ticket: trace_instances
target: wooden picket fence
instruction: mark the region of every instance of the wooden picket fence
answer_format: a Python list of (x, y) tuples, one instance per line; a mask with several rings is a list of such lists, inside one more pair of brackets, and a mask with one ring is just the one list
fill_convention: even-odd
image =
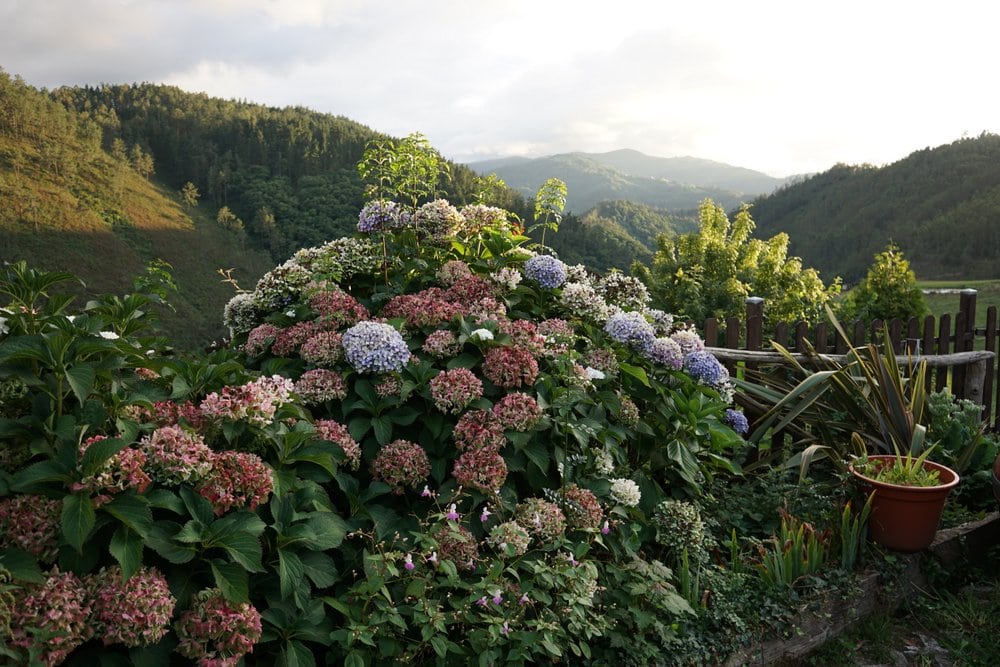
[[(984, 406), (984, 416), (991, 430), (997, 430), (1000, 412), (1000, 381), (996, 360), (999, 334), (997, 308), (991, 305), (987, 310), (985, 327), (976, 328), (976, 290), (969, 289), (960, 291), (958, 313), (939, 317), (911, 318), (906, 322), (896, 319), (888, 322), (889, 339), (897, 355), (927, 361), (928, 385), (938, 390), (948, 386), (956, 396), (974, 401)], [(793, 353), (802, 353), (805, 340), (820, 354), (844, 355), (850, 347), (862, 346), (872, 342), (882, 344), (884, 325), (883, 321), (841, 323), (850, 340), (846, 341), (827, 322), (812, 326), (804, 322), (777, 325), (765, 335), (763, 313), (764, 299), (752, 297), (746, 300), (746, 313), (741, 317), (731, 316), (721, 322), (714, 317), (706, 320), (702, 329), (705, 341), (720, 360), (732, 367), (741, 362), (754, 366), (782, 361), (781, 356), (772, 350), (771, 341), (777, 342)]]

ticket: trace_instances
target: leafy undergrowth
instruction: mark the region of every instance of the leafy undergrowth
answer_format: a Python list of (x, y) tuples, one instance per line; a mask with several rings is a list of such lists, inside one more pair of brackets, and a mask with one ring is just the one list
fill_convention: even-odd
[(905, 604), (893, 613), (882, 613), (869, 617), (851, 632), (829, 642), (801, 664), (821, 667), (850, 667), (864, 665), (876, 665), (934, 667), (971, 667), (995, 665), (1000, 661), (1000, 578), (1000, 551), (994, 549), (990, 569), (975, 572), (961, 583), (937, 586)]

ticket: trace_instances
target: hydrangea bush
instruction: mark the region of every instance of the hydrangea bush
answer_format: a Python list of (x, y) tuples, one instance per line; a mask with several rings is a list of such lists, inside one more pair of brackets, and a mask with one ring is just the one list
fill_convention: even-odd
[[(21, 413), (0, 422), (0, 438), (24, 454), (11, 458), (0, 489), (0, 562), (15, 578), (14, 646), (48, 665), (114, 654), (135, 664), (167, 664), (172, 654), (205, 665), (258, 664), (511, 663), (569, 660), (637, 660), (671, 650), (695, 611), (675, 589), (657, 509), (670, 499), (696, 496), (716, 476), (733, 474), (742, 444), (728, 374), (693, 332), (648, 307), (645, 287), (620, 273), (598, 278), (553, 256), (533, 253), (506, 216), (486, 207), (457, 208), (439, 199), (413, 212), (394, 202), (375, 201), (360, 212), (359, 236), (300, 251), (226, 306), (224, 317), (234, 336), (230, 347), (190, 361), (164, 354), (163, 341), (115, 333), (125, 313), (104, 303), (72, 319), (42, 285), (7, 322), (8, 334), (20, 341), (0, 354), (5, 378), (41, 374), (37, 400), (17, 403)], [(124, 598), (143, 596), (142, 623), (126, 626)], [(40, 621), (56, 603), (72, 610), (56, 624)], [(58, 343), (66, 354), (56, 361), (49, 352)]]

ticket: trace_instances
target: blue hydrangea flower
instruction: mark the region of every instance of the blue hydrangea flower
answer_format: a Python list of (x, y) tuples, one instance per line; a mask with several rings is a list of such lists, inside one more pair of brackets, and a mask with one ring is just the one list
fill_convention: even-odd
[(643, 349), (643, 355), (654, 363), (675, 370), (679, 370), (683, 367), (684, 355), (682, 349), (675, 341), (667, 337), (662, 337), (654, 339), (649, 346)]
[(359, 214), (358, 231), (365, 233), (393, 230), (407, 226), (411, 219), (410, 213), (396, 202), (383, 200), (375, 200), (365, 205)]
[(708, 386), (717, 387), (729, 380), (729, 374), (726, 368), (718, 361), (716, 357), (707, 351), (702, 350), (688, 353), (684, 360), (684, 369), (695, 379)]
[(633, 345), (644, 351), (650, 349), (656, 339), (655, 331), (642, 314), (635, 311), (621, 311), (611, 316), (605, 325), (604, 331), (614, 340), (619, 343)]
[(389, 324), (367, 321), (362, 321), (350, 328), (343, 334), (342, 343), (347, 361), (360, 373), (388, 373), (401, 370), (409, 361), (411, 354), (401, 334)]
[(726, 410), (722, 421), (729, 426), (735, 431), (741, 435), (746, 434), (749, 430), (749, 424), (747, 418), (742, 412), (731, 408)]
[(525, 265), (525, 276), (539, 283), (541, 287), (549, 289), (560, 287), (566, 280), (567, 274), (567, 267), (563, 262), (549, 255), (537, 255), (527, 261)]

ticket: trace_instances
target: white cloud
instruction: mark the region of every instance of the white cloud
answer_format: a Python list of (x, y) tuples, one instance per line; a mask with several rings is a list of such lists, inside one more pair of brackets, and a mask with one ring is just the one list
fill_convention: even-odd
[(848, 0), (834, 5), (785, 1), (670, 3), (658, 1), (497, 0), (489, 3), (447, 0), (15, 0), (0, 5), (0, 65), (37, 86), (152, 81), (275, 105), (302, 105), (348, 117), (393, 135), (423, 131), (447, 156), (460, 157), (633, 147), (657, 155), (689, 154), (784, 174), (825, 169), (837, 161), (887, 163), (918, 149), (999, 127), (1000, 88), (992, 85), (997, 64), (992, 30), (1000, 18), (1000, 5), (956, 1), (925, 6), (912, 3)]

